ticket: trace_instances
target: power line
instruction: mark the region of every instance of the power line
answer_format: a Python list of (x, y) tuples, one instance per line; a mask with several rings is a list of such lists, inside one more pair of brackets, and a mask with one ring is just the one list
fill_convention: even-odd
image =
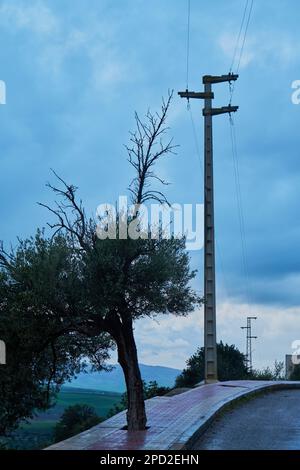
[[(242, 262), (245, 279), (245, 293), (249, 305), (250, 303), (251, 296), (248, 263), (247, 260), (246, 235), (244, 213), (243, 214), (242, 194), (240, 180), (240, 175), (238, 157), (236, 135), (234, 123), (232, 115), (229, 115), (230, 123), (230, 130), (233, 160), (235, 183), (237, 205), (239, 226), (241, 242), (242, 256)], [(204, 176), (203, 169), (203, 161), (201, 156), (197, 133), (191, 105), (188, 108), (196, 152), (200, 165), (202, 176)], [(218, 239), (216, 239), (216, 246), (218, 254), (220, 270), (223, 278), (223, 283), (228, 297), (229, 291), (228, 287), (229, 285), (225, 272), (222, 251), (220, 247)]]
[[(190, 119), (194, 141), (195, 146), (196, 154), (198, 158), (200, 165), (202, 176), (204, 179), (204, 175), (203, 166), (204, 166), (202, 157), (201, 156), (200, 148), (198, 139), (198, 135), (196, 129), (193, 113), (192, 108), (190, 103), (188, 107), (188, 108)], [(225, 272), (222, 252), (218, 239), (216, 239), (216, 246), (218, 255), (219, 263), (220, 270), (223, 278), (223, 287), (228, 298), (229, 296), (229, 292), (228, 288), (229, 284)]]
[(240, 67), (241, 61), (243, 55), (245, 43), (250, 21), (253, 8), (253, 6), (254, 0), (251, 0), (251, 2), (248, 17), (244, 34), (244, 36), (240, 53), (237, 69), (237, 74), (238, 72)]
[(188, 89), (189, 81), (189, 65), (190, 45), (190, 18), (191, 4), (191, 0), (188, 0), (187, 11), (187, 39), (186, 58), (186, 89)]
[(230, 68), (230, 72), (232, 72), (236, 57), (241, 36), (245, 20), (247, 11), (248, 5), (249, 0), (246, 0), (245, 6), (244, 8), (243, 15), (239, 31), (236, 42), (233, 56)]
[[(244, 8), (242, 21), (237, 39), (233, 58), (230, 70), (233, 68), (237, 55), (245, 23), (246, 21), (246, 26), (243, 37), (242, 46), (239, 57), (239, 63), (240, 63), (244, 47), (252, 9), (253, 5), (253, 0), (251, 0), (251, 7), (248, 14), (248, 19), (247, 17), (247, 13), (250, 0), (247, 0)], [(190, 50), (190, 28), (191, 6), (191, 0), (187, 0), (187, 29), (186, 52), (186, 89), (188, 92), (189, 82), (189, 72)], [(187, 105), (187, 109), (189, 112), (193, 136), (195, 144), (196, 153), (199, 160), (202, 175), (204, 178), (203, 166), (203, 162), (201, 157), (196, 128), (192, 110), (192, 109), (188, 98)], [(221, 249), (217, 239), (216, 246), (218, 254), (220, 270), (222, 274), (224, 287), (227, 294), (228, 295), (227, 283)], [(238, 206), (241, 234), (244, 233), (244, 227), (240, 190), (237, 190), (238, 198)], [(236, 178), (236, 187), (239, 187), (238, 165), (234, 165)], [(244, 271), (247, 272), (247, 267), (245, 254), (243, 254), (243, 259)], [(242, 237), (243, 252), (245, 253), (245, 243)], [(230, 81), (229, 83), (233, 94), (233, 87)], [(231, 96), (230, 102), (231, 104), (232, 94)], [(233, 144), (233, 148), (237, 146)]]
[(229, 299), (229, 294), (228, 285), (229, 285), (227, 277), (225, 273), (223, 258), (223, 256), (221, 250), (220, 245), (218, 240), (216, 240), (216, 244), (219, 262), (220, 269), (223, 279), (223, 289), (224, 287), (226, 297)]
[[(243, 55), (248, 31), (251, 17), (253, 9), (254, 0), (246, 0), (241, 23), (234, 50), (233, 56), (230, 68), (230, 72), (232, 72), (237, 58), (238, 51), (239, 49), (239, 56), (238, 56), (236, 72), (234, 73), (238, 73), (240, 68), (241, 62)], [(230, 103), (231, 103), (235, 87), (235, 83), (230, 83), (229, 81)], [(242, 32), (244, 37), (242, 39)]]
[(245, 223), (242, 200), (242, 196), (240, 178), (239, 165), (237, 148), (235, 127), (233, 118), (230, 114), (229, 118), (230, 128), (230, 135), (231, 141), (233, 162), (236, 194), (236, 198), (238, 215), (239, 227), (241, 243), (242, 257), (242, 264), (244, 273), (245, 281), (245, 292), (248, 303), (250, 306), (251, 296), (250, 285), (249, 272), (247, 258), (247, 251), (246, 236)]
[[(237, 207), (242, 255), (242, 264), (244, 273), (245, 281), (244, 289), (249, 308), (250, 309), (251, 296), (249, 270), (248, 266), (247, 253), (246, 237), (245, 222), (243, 210), (242, 197), (240, 178), (239, 165), (235, 129), (233, 117), (229, 114), (230, 134), (231, 141), (235, 184)], [(237, 60), (236, 74), (238, 73), (240, 68), (241, 63), (245, 47), (246, 40), (253, 8), (254, 0), (246, 0), (241, 23), (235, 46), (232, 60), (230, 68), (230, 72), (232, 71)], [(229, 104), (231, 104), (235, 88), (235, 81), (233, 84), (229, 81), (229, 92), (230, 96), (229, 100)]]

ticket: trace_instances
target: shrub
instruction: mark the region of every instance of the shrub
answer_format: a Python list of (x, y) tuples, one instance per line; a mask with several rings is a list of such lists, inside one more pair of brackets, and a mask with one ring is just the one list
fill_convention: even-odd
[(73, 436), (90, 428), (104, 420), (98, 416), (94, 408), (88, 405), (84, 404), (76, 404), (66, 408), (58, 423), (56, 425), (54, 431), (54, 438), (55, 442), (61, 441)]

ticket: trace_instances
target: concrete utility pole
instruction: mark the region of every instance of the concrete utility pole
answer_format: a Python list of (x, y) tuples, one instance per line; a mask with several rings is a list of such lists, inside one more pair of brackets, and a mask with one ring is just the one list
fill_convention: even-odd
[(204, 337), (205, 359), (205, 383), (213, 383), (218, 380), (217, 373), (217, 353), (216, 330), (216, 306), (215, 283), (215, 246), (214, 223), (214, 197), (213, 174), (213, 145), (212, 116), (227, 113), (237, 112), (238, 106), (229, 106), (218, 108), (212, 108), (212, 100), (214, 97), (212, 90), (212, 84), (224, 82), (236, 81), (239, 76), (231, 73), (227, 75), (217, 76), (203, 75), (204, 92), (193, 92), (187, 91), (178, 93), (180, 97), (189, 99), (193, 98), (200, 99), (204, 99), (205, 106), (203, 110), (204, 122), (204, 228), (205, 232), (204, 239), (204, 301)]
[(252, 339), (257, 339), (257, 336), (252, 336), (252, 326), (251, 321), (257, 319), (257, 317), (249, 316), (251, 317), (247, 317), (247, 326), (244, 326), (240, 328), (242, 329), (246, 329), (246, 358), (248, 366), (248, 369), (251, 373), (252, 369)]

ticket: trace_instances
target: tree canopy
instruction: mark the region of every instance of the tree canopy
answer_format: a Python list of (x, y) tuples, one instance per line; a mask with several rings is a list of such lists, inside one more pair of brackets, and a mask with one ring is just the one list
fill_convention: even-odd
[[(2, 247), (0, 279), (0, 336), (5, 342), (7, 350), (7, 364), (0, 368), (0, 388), (1, 392), (0, 413), (0, 434), (4, 434), (14, 429), (21, 420), (32, 417), (35, 411), (47, 409), (51, 405), (60, 386), (85, 367), (85, 359), (88, 355), (100, 369), (104, 367), (104, 363), (108, 356), (108, 349), (114, 345), (108, 335), (101, 333), (97, 336), (87, 336), (81, 328), (82, 323), (80, 306), (78, 302), (81, 296), (76, 270), (77, 266), (65, 238), (61, 235), (51, 240), (44, 237), (43, 232), (38, 231), (36, 236), (25, 241), (20, 241), (16, 251), (4, 256)], [(67, 315), (62, 314), (62, 308), (67, 310)]]
[[(218, 377), (220, 381), (235, 380), (246, 379), (249, 375), (244, 354), (239, 351), (234, 345), (223, 344), (223, 341), (217, 344)], [(176, 383), (176, 387), (191, 387), (204, 380), (204, 373), (205, 365), (204, 356), (205, 352), (203, 347), (197, 350), (186, 362), (187, 366), (177, 378)]]
[(86, 430), (100, 423), (104, 419), (97, 415), (96, 411), (93, 407), (86, 404), (76, 404), (66, 408), (63, 413), (60, 419), (56, 425), (54, 431), (54, 441), (56, 442), (61, 441), (73, 436)]

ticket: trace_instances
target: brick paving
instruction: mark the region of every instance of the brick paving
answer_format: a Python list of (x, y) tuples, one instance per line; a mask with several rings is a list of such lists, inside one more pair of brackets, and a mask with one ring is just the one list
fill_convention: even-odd
[(231, 381), (199, 386), (181, 394), (169, 397), (156, 397), (146, 401), (146, 407), (149, 429), (144, 431), (130, 432), (122, 429), (126, 424), (126, 412), (122, 412), (100, 424), (84, 432), (66, 440), (49, 447), (45, 450), (172, 450), (177, 450), (187, 448), (192, 439), (197, 437), (204, 431), (208, 424), (223, 407), (236, 399), (261, 390), (300, 387), (300, 382), (241, 381)]

